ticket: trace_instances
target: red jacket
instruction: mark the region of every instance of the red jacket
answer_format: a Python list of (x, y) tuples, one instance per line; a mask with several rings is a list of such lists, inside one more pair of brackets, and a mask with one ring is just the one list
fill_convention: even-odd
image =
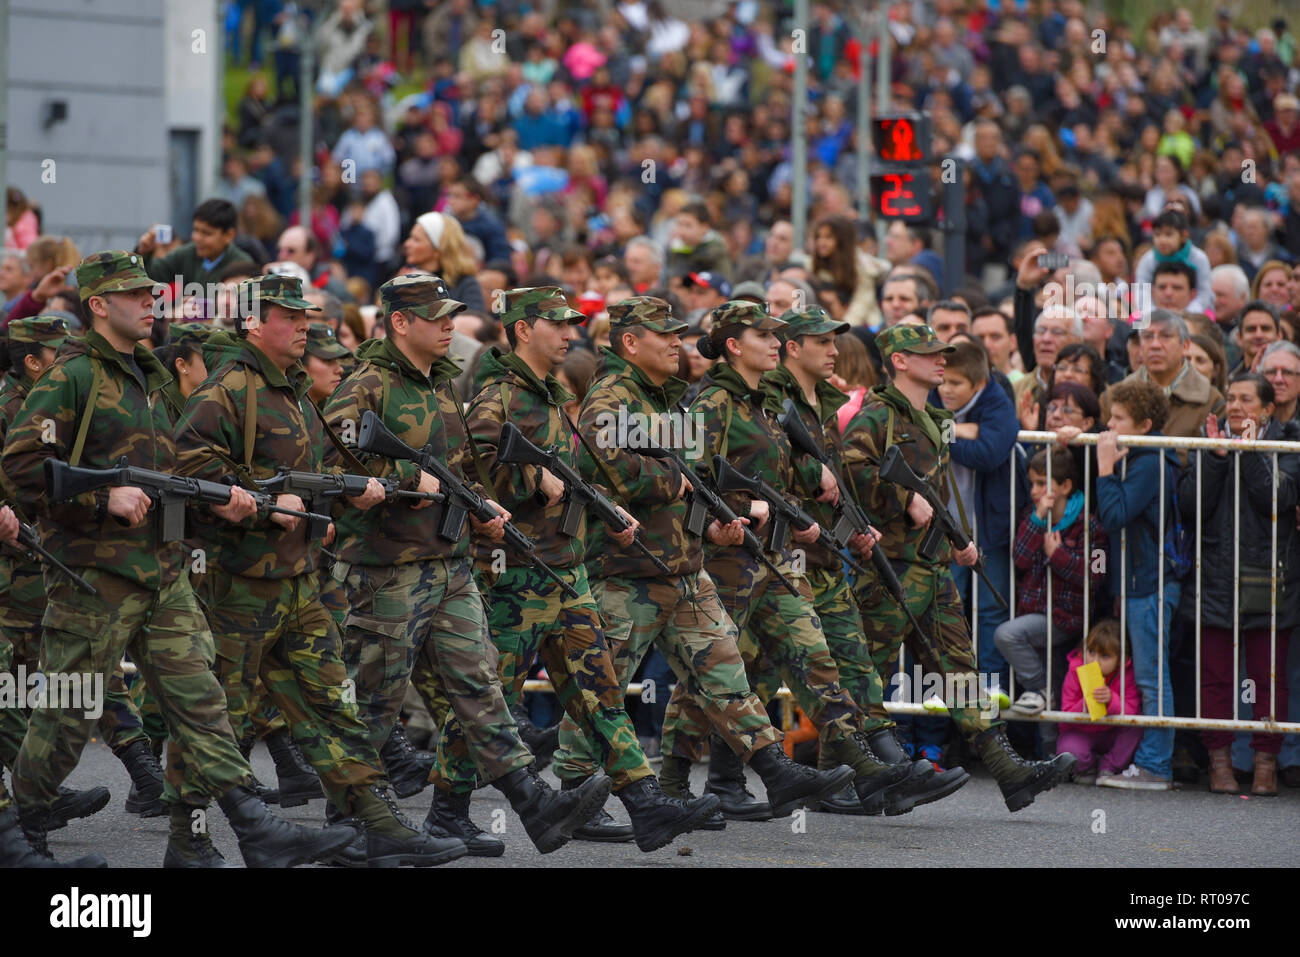
[[(1120, 698), (1120, 674), (1118, 670), (1111, 677), (1107, 685), (1111, 691), (1111, 699), (1107, 706), (1107, 715), (1135, 715), (1141, 713), (1141, 697), (1136, 680), (1133, 664), (1131, 658), (1124, 664), (1124, 698)], [(1088, 709), (1077, 673), (1078, 669), (1083, 663), (1081, 650), (1076, 648), (1067, 655), (1069, 670), (1062, 687), (1062, 712), (1087, 713)], [(1069, 725), (1087, 733), (1102, 733), (1114, 726), (1092, 724)]]

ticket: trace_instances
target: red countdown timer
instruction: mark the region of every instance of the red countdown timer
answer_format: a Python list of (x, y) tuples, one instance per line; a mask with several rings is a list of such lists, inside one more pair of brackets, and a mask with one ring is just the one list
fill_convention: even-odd
[(928, 117), (919, 115), (899, 115), (878, 117), (872, 120), (873, 145), (879, 162), (891, 164), (908, 164), (925, 162), (928, 156), (930, 137)]
[(877, 172), (870, 177), (870, 190), (875, 215), (883, 219), (910, 222), (928, 222), (932, 217), (929, 173), (921, 170), (890, 170)]

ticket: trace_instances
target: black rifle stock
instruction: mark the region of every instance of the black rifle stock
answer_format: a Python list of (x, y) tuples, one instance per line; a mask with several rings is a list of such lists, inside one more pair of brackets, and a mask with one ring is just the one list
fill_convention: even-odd
[[(559, 457), (555, 449), (541, 449), (527, 439), (514, 423), (506, 422), (502, 428), (497, 450), (497, 461), (509, 465), (536, 465), (545, 467), (560, 479), (566, 487), (565, 506), (560, 519), (560, 532), (571, 537), (577, 534), (584, 509), (591, 509), (598, 519), (621, 533), (631, 526), (612, 502)], [(653, 563), (661, 574), (669, 574), (669, 568), (653, 553), (639, 536), (634, 536), (632, 545)]]
[[(185, 538), (184, 509), (187, 501), (194, 500), (220, 505), (229, 503), (234, 486), (190, 477), (179, 476), (127, 464), (124, 456), (113, 469), (92, 469), (75, 467), (57, 459), (46, 459), (44, 467), (47, 494), (51, 502), (61, 502), (98, 488), (129, 486), (140, 488), (159, 506), (162, 514), (161, 539), (168, 542)], [(266, 492), (246, 490), (254, 498), (260, 513), (276, 513), (306, 519), (309, 538), (318, 538), (324, 535), (330, 523), (329, 516), (275, 506), (275, 496)]]
[[(953, 517), (930, 483), (914, 472), (906, 462), (897, 446), (890, 446), (882, 457), (879, 472), (881, 478), (918, 494), (930, 504), (934, 513), (931, 524), (918, 549), (918, 554), (928, 559), (935, 556), (940, 539), (946, 537), (955, 550), (963, 550), (972, 544), (971, 538)], [(1003, 610), (1010, 611), (1010, 606), (989, 578), (985, 569), (983, 553), (979, 552), (975, 563), (972, 567), (973, 571), (983, 579), (990, 592)]]
[[(868, 534), (872, 526), (866, 512), (857, 504), (842, 475), (829, 456), (817, 443), (804, 424), (792, 400), (786, 399), (778, 419), (795, 449), (810, 455), (829, 469), (837, 483), (840, 495), (836, 523), (831, 533), (833, 539), (844, 549), (853, 533)], [(907, 602), (906, 593), (892, 564), (881, 548), (873, 547), (871, 557), (873, 567), (890, 596), (904, 613), (915, 631), (928, 644), (932, 644), (928, 635), (913, 614)]]
[[(481, 522), (490, 522), (501, 515), (436, 456), (431, 444), (418, 451), (404, 442), (385, 426), (381, 418), (370, 409), (362, 414), (356, 449), (364, 453), (413, 462), (439, 480), (442, 493), (445, 497), (443, 518), (439, 524), (438, 535), (446, 541), (459, 541), (463, 534), (465, 520), (471, 516)], [(537, 555), (534, 543), (508, 521), (504, 525), (505, 544), (527, 561), (530, 565), (553, 579), (570, 598), (577, 598), (579, 594)]]
[(10, 547), (16, 550), (27, 550), (35, 554), (43, 562), (53, 567), (68, 577), (76, 587), (86, 593), (98, 597), (98, 591), (83, 578), (74, 572), (43, 547), (38, 532), (33, 526), (20, 522), (17, 539)]

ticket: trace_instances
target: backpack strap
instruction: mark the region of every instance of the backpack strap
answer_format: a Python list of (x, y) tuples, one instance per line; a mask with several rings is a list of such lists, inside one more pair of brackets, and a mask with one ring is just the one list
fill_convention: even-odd
[(89, 427), (103, 383), (103, 375), (99, 362), (91, 357), (92, 380), (85, 407), (69, 458), (68, 464), (75, 467), (79, 465)]
[(252, 471), (252, 460), (257, 431), (256, 429), (258, 409), (257, 388), (250, 375), (245, 369), (246, 387), (246, 407), (244, 431), (244, 466), (251, 477)]

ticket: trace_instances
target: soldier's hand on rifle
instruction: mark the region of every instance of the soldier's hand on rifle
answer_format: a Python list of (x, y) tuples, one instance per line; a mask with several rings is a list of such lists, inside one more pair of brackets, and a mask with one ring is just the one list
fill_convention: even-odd
[(770, 516), (770, 508), (767, 502), (761, 499), (755, 499), (751, 502), (750, 513), (751, 523), (756, 530), (762, 528)]
[(725, 525), (716, 519), (706, 528), (706, 533), (710, 541), (716, 545), (725, 546), (740, 546), (744, 541), (744, 526), (749, 524), (749, 520), (739, 516), (736, 521)]
[(237, 487), (232, 487), (230, 501), (224, 505), (211, 505), (211, 511), (220, 518), (232, 523), (238, 523), (256, 514), (257, 510), (256, 500), (247, 490)]
[(824, 463), (820, 483), (820, 491), (815, 500), (835, 505), (839, 503), (839, 486), (834, 474)]
[[(440, 484), (437, 478), (431, 474), (422, 470), (420, 474), (419, 482), (416, 490), (422, 493), (431, 494), (437, 494), (440, 490)], [(425, 499), (418, 502), (412, 507), (417, 509), (429, 507), (435, 503), (431, 500)]]
[(954, 560), (960, 565), (964, 567), (970, 567), (976, 564), (979, 559), (979, 548), (973, 540), (966, 548), (959, 551), (954, 552)]
[(564, 498), (565, 488), (563, 482), (548, 469), (543, 466), (541, 470), (541, 476), (539, 487), (545, 498), (547, 507), (555, 506)]
[(129, 486), (114, 487), (109, 491), (108, 512), (132, 527), (143, 524), (151, 504), (148, 494), (140, 488)]
[[(348, 498), (348, 503), (361, 510), (365, 510), (383, 502), (386, 498), (386, 492), (377, 479), (370, 477), (365, 490), (361, 495)], [(324, 542), (328, 545), (329, 541)]]
[(677, 496), (678, 499), (684, 498), (690, 491), (693, 491), (693, 485), (684, 474), (682, 477), (682, 483)]
[(921, 528), (927, 526), (933, 517), (934, 511), (929, 502), (922, 496), (913, 493), (910, 498), (906, 512), (916, 527)]
[(639, 523), (628, 513), (620, 506), (615, 506), (616, 510), (623, 518), (629, 522), (629, 527), (618, 533), (610, 532), (610, 537), (621, 547), (625, 548), (630, 547), (633, 540), (639, 527)]
[[(291, 494), (281, 494), (276, 497), (275, 505), (279, 507), (299, 511), (305, 511), (305, 505), (299, 496)], [(297, 517), (280, 513), (271, 513), (270, 520), (289, 531), (294, 531), (299, 525), (301, 520)]]
[(16, 540), (19, 532), (20, 522), (10, 506), (4, 506), (0, 511), (0, 542), (13, 544)]
[(485, 502), (500, 514), (489, 522), (482, 522), (470, 515), (472, 525), (476, 533), (485, 537), (491, 542), (501, 542), (504, 538), (504, 524), (511, 518), (510, 514), (497, 503), (489, 499)]
[(858, 554), (864, 559), (870, 559), (874, 547), (881, 539), (881, 533), (870, 525), (868, 533), (857, 533), (850, 537), (849, 542), (850, 549)]
[(322, 540), (322, 546), (327, 548), (334, 542), (336, 535), (336, 525), (331, 521), (328, 525), (326, 532)]
[(791, 532), (793, 540), (801, 544), (810, 544), (815, 542), (820, 535), (821, 531), (820, 526), (816, 523), (814, 523), (802, 531), (793, 529)]

